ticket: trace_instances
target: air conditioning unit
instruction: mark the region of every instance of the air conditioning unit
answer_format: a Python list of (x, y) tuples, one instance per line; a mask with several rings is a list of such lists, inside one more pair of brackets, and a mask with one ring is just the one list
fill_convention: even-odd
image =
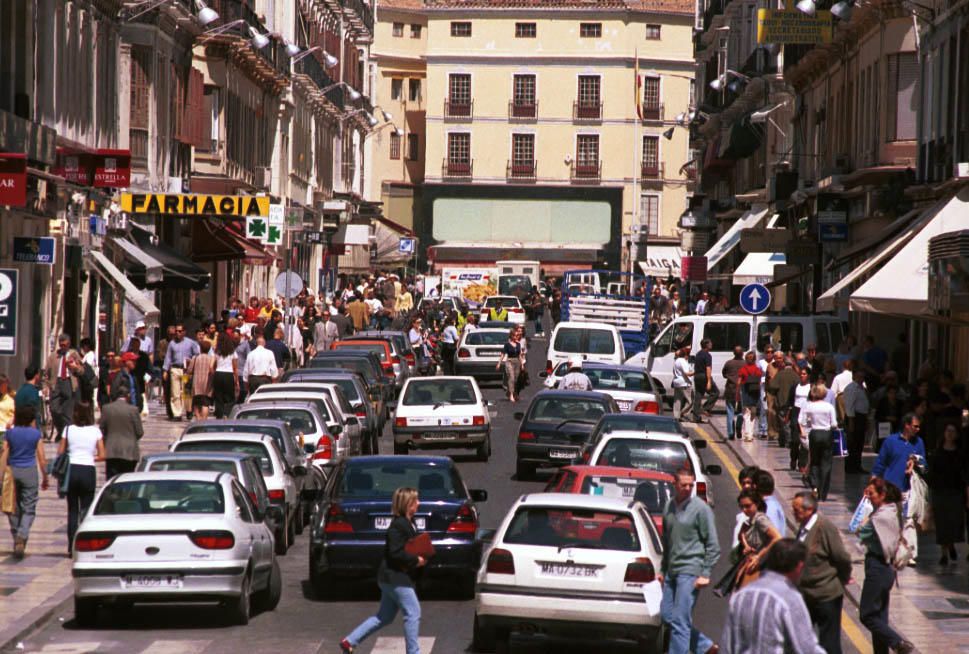
[(257, 167), (255, 170), (255, 174), (254, 187), (265, 189), (269, 189), (271, 185), (272, 175), (272, 169), (269, 167)]
[(969, 179), (969, 162), (959, 162), (954, 164), (953, 177), (957, 179)]

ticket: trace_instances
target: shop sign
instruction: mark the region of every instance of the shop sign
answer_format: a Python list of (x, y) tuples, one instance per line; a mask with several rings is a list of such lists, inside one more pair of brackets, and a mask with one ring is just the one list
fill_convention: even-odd
[(18, 273), (17, 269), (0, 269), (0, 355), (11, 356), (16, 354), (17, 326), (17, 307)]
[(822, 242), (840, 242), (848, 240), (848, 227), (847, 223), (819, 223), (818, 227), (819, 231), (819, 240)]
[(285, 228), (284, 224), (276, 224), (270, 223), (266, 230), (266, 235), (263, 242), (268, 245), (282, 245), (283, 235)]
[(684, 256), (681, 260), (681, 280), (687, 282), (705, 282), (707, 279), (707, 266), (708, 262), (706, 256)]
[(796, 9), (784, 10), (758, 9), (757, 16), (757, 44), (806, 44), (815, 45), (832, 42), (832, 17), (830, 11), (818, 11), (813, 15), (806, 14)]
[(66, 182), (82, 186), (86, 186), (90, 185), (90, 164), (87, 153), (84, 153), (58, 148), (57, 155), (57, 164), (54, 170), (54, 173), (64, 178)]
[(52, 237), (14, 237), (13, 250), (13, 257), (14, 261), (24, 263), (35, 263), (51, 265), (55, 264), (55, 239)]
[(95, 162), (94, 177), (94, 186), (101, 188), (122, 188), (130, 186), (130, 150), (99, 150), (94, 158)]
[(259, 241), (260, 242), (265, 242), (267, 231), (267, 220), (264, 218), (256, 216), (249, 216), (246, 220), (246, 238)]
[(303, 231), (305, 244), (314, 244), (316, 245), (325, 243), (325, 232), (321, 231)]
[(792, 238), (791, 232), (787, 229), (761, 228), (746, 228), (741, 230), (740, 246), (743, 252), (749, 253), (754, 252), (770, 253), (783, 251)]
[(253, 216), (264, 217), (268, 216), (270, 208), (270, 198), (266, 196), (231, 196), (191, 194), (152, 194), (122, 193), (121, 198), (121, 210), (130, 214), (154, 214), (190, 216), (237, 217), (249, 217)]
[(27, 204), (27, 162), (25, 154), (15, 153), (0, 153), (0, 205), (23, 207)]
[(809, 237), (807, 238), (801, 238), (791, 241), (787, 246), (785, 250), (786, 263), (790, 265), (802, 266), (814, 264), (819, 262), (820, 254), (820, 248), (818, 242)]

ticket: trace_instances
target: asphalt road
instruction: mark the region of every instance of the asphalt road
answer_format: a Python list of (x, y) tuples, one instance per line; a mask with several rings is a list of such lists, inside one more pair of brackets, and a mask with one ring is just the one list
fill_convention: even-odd
[[(284, 580), (283, 598), (275, 612), (254, 616), (247, 627), (227, 626), (217, 609), (202, 606), (180, 607), (161, 605), (137, 607), (123, 614), (102, 613), (98, 628), (83, 630), (74, 626), (71, 608), (56, 616), (24, 641), (24, 651), (68, 653), (97, 652), (205, 654), (281, 651), (291, 654), (339, 652), (338, 641), (376, 609), (379, 594), (374, 584), (360, 584), (344, 587), (335, 600), (319, 601), (314, 598), (307, 582), (307, 536), (305, 532), (281, 561)], [(528, 366), (534, 382), (516, 406), (504, 400), (500, 388), (486, 387), (487, 399), (498, 400), (497, 415), (493, 422), (492, 457), (488, 463), (473, 462), (467, 452), (453, 452), (468, 486), (487, 489), (490, 500), (480, 505), (482, 527), (495, 528), (514, 500), (524, 493), (541, 491), (548, 476), (540, 473), (537, 481), (522, 482), (514, 479), (517, 424), (511, 414), (527, 406), (527, 400), (540, 388), (538, 374), (544, 365), (545, 340), (532, 339)], [(453, 654), (470, 650), (474, 601), (454, 599), (447, 584), (429, 589), (422, 598), (422, 654)], [(721, 543), (728, 547), (734, 521), (737, 486), (726, 473), (713, 481), (718, 529)], [(728, 603), (706, 591), (700, 596), (695, 613), (697, 625), (716, 641), (721, 633)], [(403, 630), (400, 620), (357, 649), (358, 654), (404, 654)], [(515, 642), (514, 651), (565, 653), (563, 647), (543, 648)], [(388, 430), (381, 443), (381, 452), (391, 453), (393, 443)], [(710, 449), (700, 451), (705, 463), (719, 463)], [(726, 566), (725, 556), (714, 573), (722, 573)], [(587, 647), (573, 651), (591, 652)], [(614, 651), (605, 644), (602, 651)]]

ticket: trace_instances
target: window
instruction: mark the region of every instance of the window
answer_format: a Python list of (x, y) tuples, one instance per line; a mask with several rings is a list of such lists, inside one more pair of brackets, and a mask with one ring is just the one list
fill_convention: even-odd
[(450, 133), (448, 136), (448, 163), (466, 165), (470, 163), (470, 133)]
[(403, 37), (403, 27), (404, 29), (403, 23), (394, 22), (392, 26), (392, 37)]
[(407, 156), (409, 161), (419, 161), (419, 135), (415, 134), (408, 134), (407, 139), (408, 151)]
[(203, 101), (203, 105), (208, 125), (203, 127), (203, 135), (202, 146), (198, 150), (212, 152), (218, 152), (221, 138), (220, 127), (221, 105), (221, 88), (212, 86), (206, 86), (204, 90)]
[(234, 502), (236, 503), (239, 513), (240, 518), (245, 522), (256, 522), (252, 514), (249, 501), (237, 482), (232, 482), (232, 491)]
[(451, 36), (453, 37), (470, 37), (472, 33), (471, 22), (450, 22)]
[(659, 163), (659, 137), (652, 135), (645, 135), (643, 139), (642, 163), (644, 168), (658, 169)]
[(750, 324), (746, 322), (709, 322), (704, 325), (703, 332), (703, 337), (712, 341), (712, 350), (719, 352), (731, 352), (735, 346), (741, 346), (746, 352), (750, 345)]
[(391, 132), (390, 137), (390, 159), (395, 160), (400, 159), (401, 153), (401, 137), (395, 132)]
[(581, 168), (585, 168), (598, 167), (599, 159), (599, 135), (579, 135), (577, 138), (577, 146), (576, 159), (577, 165)]
[(447, 114), (453, 116), (471, 116), (471, 78), (470, 74), (451, 74), (449, 77), (449, 88)]
[(513, 176), (516, 172), (523, 173), (531, 173), (534, 166), (535, 142), (535, 138), (534, 134), (512, 134), (512, 170)]
[(642, 194), (640, 205), (640, 224), (646, 228), (648, 235), (653, 236), (659, 234), (659, 213), (660, 197), (655, 194)]
[(919, 64), (917, 54), (913, 53), (901, 53), (889, 56), (888, 64), (889, 104), (889, 114), (888, 128), (890, 141), (912, 140), (916, 139), (917, 103), (917, 84), (919, 73)]
[(786, 351), (792, 349), (796, 351), (802, 351), (804, 346), (802, 324), (795, 322), (787, 322), (783, 323), (773, 322), (762, 322), (758, 324), (757, 341), (757, 350), (762, 352), (768, 343), (778, 349)]
[(419, 24), (410, 24), (410, 38), (417, 39), (421, 38), (422, 30), (422, 26)]
[(660, 105), (660, 78), (656, 77), (645, 77), (643, 81), (643, 101), (644, 109), (651, 110), (658, 110)]
[(409, 101), (414, 102), (419, 102), (421, 98), (421, 79), (410, 79), (408, 83), (408, 93)]
[(585, 38), (600, 38), (602, 34), (602, 23), (580, 23), (580, 37)]
[(515, 75), (513, 79), (513, 106), (515, 109), (514, 116), (521, 116), (526, 115), (534, 118), (535, 113), (536, 91), (536, 79), (535, 75)]
[(515, 38), (536, 38), (537, 32), (536, 23), (515, 23)]
[(600, 76), (578, 76), (578, 102), (580, 107), (597, 107), (600, 103)]
[(391, 100), (400, 100), (402, 97), (403, 80), (398, 78), (393, 78), (391, 81)]
[(661, 37), (661, 25), (657, 24), (646, 24), (646, 34), (645, 38), (649, 40), (659, 40)]
[(381, 498), (389, 500), (397, 488), (404, 486), (417, 488), (423, 486), (420, 496), (439, 499), (466, 497), (459, 479), (449, 466), (441, 466), (432, 468), (423, 463), (410, 463), (405, 461), (389, 463), (376, 460), (358, 459), (346, 467), (345, 471), (337, 482), (339, 496), (349, 498)]

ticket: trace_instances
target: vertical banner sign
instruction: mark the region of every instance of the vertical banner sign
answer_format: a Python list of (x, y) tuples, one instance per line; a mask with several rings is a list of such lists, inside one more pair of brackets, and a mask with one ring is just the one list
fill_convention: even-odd
[(247, 216), (246, 221), (246, 238), (262, 242), (264, 242), (266, 238), (267, 226), (267, 219), (259, 216)]
[(27, 168), (26, 155), (19, 153), (0, 153), (0, 205), (21, 207), (26, 205), (27, 199)]
[(285, 227), (286, 218), (285, 207), (280, 204), (270, 204), (266, 235), (262, 242), (268, 245), (278, 245), (282, 244), (282, 238)]
[(0, 269), (0, 356), (11, 356), (16, 354), (17, 326), (17, 302), (18, 280), (18, 269)]

